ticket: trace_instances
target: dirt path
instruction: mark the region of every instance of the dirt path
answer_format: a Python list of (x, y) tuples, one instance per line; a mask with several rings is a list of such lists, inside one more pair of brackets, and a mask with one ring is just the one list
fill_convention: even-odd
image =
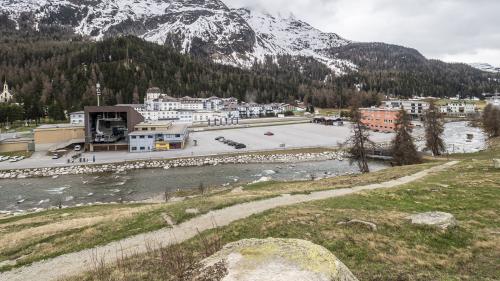
[(312, 201), (347, 195), (362, 191), (394, 187), (405, 184), (424, 178), (432, 172), (440, 172), (458, 163), (458, 161), (453, 161), (445, 164), (422, 171), (412, 175), (382, 183), (356, 187), (317, 192), (306, 195), (285, 195), (269, 199), (251, 202), (233, 206), (205, 214), (171, 228), (138, 235), (102, 246), (68, 254), (44, 261), (38, 262), (31, 265), (0, 274), (0, 281), (26, 281), (33, 280), (40, 281), (57, 280), (62, 277), (76, 275), (92, 267), (93, 257), (98, 257), (108, 263), (114, 262), (118, 256), (135, 254), (146, 252), (146, 243), (153, 246), (161, 244), (180, 243), (197, 235), (199, 232), (214, 228), (214, 226), (225, 226), (233, 222), (274, 208)]

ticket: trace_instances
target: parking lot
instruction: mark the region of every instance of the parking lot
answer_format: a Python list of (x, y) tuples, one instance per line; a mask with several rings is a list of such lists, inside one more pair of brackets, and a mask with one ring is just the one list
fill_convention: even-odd
[[(246, 128), (211, 131), (195, 132), (190, 135), (189, 143), (184, 150), (174, 150), (163, 152), (142, 153), (110, 152), (83, 153), (83, 158), (92, 159), (95, 154), (96, 163), (110, 163), (131, 160), (163, 159), (181, 157), (212, 155), (216, 154), (236, 152), (274, 150), (282, 148), (282, 144), (286, 148), (333, 147), (346, 140), (351, 133), (350, 126), (347, 124), (342, 127), (313, 124), (300, 124)], [(0, 169), (7, 169), (64, 166), (67, 165), (67, 159), (63, 157), (59, 159), (51, 159), (51, 157), (37, 152), (32, 158), (14, 163), (0, 162)], [(215, 140), (218, 136), (246, 145), (246, 148), (237, 150), (233, 147)], [(392, 138), (393, 134), (377, 133), (371, 132), (371, 139), (376, 142), (383, 142), (388, 141)], [(266, 136), (265, 132), (272, 132), (274, 136)], [(194, 145), (196, 140), (197, 146)]]

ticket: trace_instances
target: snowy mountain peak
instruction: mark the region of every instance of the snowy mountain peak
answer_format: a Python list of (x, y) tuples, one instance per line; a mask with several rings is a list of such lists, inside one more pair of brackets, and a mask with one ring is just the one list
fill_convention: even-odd
[(283, 16), (247, 9), (231, 9), (219, 0), (48, 0), (0, 0), (0, 14), (5, 14), (19, 26), (29, 25), (36, 29), (45, 25), (70, 27), (75, 33), (99, 40), (108, 37), (124, 35), (134, 35), (159, 44), (168, 44), (182, 52), (208, 56), (217, 62), (248, 68), (256, 60), (262, 60), (267, 56), (287, 55), (312, 57), (326, 65), (338, 74), (357, 67), (348, 61), (336, 59), (329, 54), (328, 49), (346, 45), (351, 42), (333, 33), (325, 33), (315, 28), (291, 15)]
[(477, 69), (488, 72), (495, 73), (500, 73), (500, 67), (495, 67), (487, 63), (471, 63), (469, 65)]

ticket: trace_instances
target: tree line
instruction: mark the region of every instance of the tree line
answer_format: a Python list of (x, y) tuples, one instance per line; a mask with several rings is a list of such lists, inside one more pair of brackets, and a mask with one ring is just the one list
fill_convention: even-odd
[(382, 95), (375, 92), (356, 91), (339, 84), (323, 81), (330, 72), (325, 66), (309, 58), (294, 58), (290, 56), (279, 57), (276, 64), (271, 58), (255, 63), (251, 69), (243, 69), (217, 64), (204, 59), (181, 54), (170, 48), (147, 42), (135, 37), (110, 38), (100, 42), (91, 42), (74, 38), (70, 40), (55, 40), (43, 39), (32, 41), (24, 39), (4, 39), (0, 44), (0, 79), (8, 81), (15, 95), (17, 102), (23, 105), (25, 119), (37, 119), (48, 116), (54, 119), (64, 118), (64, 111), (77, 111), (88, 105), (96, 105), (96, 85), (98, 81), (102, 86), (102, 102), (106, 105), (137, 103), (142, 102), (147, 88), (154, 86), (162, 88), (167, 94), (177, 97), (187, 96), (200, 97), (216, 96), (223, 97), (235, 97), (243, 101), (263, 103), (278, 102), (294, 103), (297, 99), (317, 107), (344, 107), (348, 105), (352, 96), (360, 96), (366, 106), (379, 104)]

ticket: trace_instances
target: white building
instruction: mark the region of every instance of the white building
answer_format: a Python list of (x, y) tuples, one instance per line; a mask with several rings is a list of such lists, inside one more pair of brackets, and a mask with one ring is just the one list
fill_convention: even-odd
[(85, 120), (84, 115), (85, 117), (84, 111), (80, 111), (76, 112), (70, 113), (70, 123), (76, 125), (83, 125), (85, 124)]
[(473, 103), (468, 103), (464, 101), (458, 101), (456, 102), (452, 102), (440, 107), (440, 112), (445, 115), (452, 116), (465, 116), (474, 115), (476, 112), (476, 105)]
[(425, 111), (429, 109), (429, 103), (421, 100), (412, 99), (410, 100), (392, 100), (384, 101), (383, 103), (383, 107), (390, 109), (399, 109), (403, 108), (408, 114), (412, 116), (413, 119), (422, 119), (422, 117), (425, 112)]
[(486, 99), (487, 104), (490, 104), (496, 107), (500, 107), (500, 94), (497, 94), (494, 96)]
[(10, 93), (7, 82), (5, 81), (3, 86), (3, 90), (1, 94), (0, 95), (0, 103), (6, 103), (12, 101), (13, 97), (12, 93)]
[(238, 104), (238, 100), (234, 97), (226, 98), (221, 98), (213, 96), (208, 98), (195, 98), (189, 97), (175, 98), (161, 92), (160, 88), (149, 88), (146, 94), (145, 102), (142, 108), (136, 108), (137, 111), (143, 115), (146, 120), (153, 121), (170, 120), (175, 122), (190, 123), (201, 123), (199, 122), (214, 123), (222, 122), (232, 123), (231, 120), (243, 118), (255, 118), (278, 115), (294, 109), (291, 105), (277, 103), (264, 105), (252, 103), (244, 103)]

